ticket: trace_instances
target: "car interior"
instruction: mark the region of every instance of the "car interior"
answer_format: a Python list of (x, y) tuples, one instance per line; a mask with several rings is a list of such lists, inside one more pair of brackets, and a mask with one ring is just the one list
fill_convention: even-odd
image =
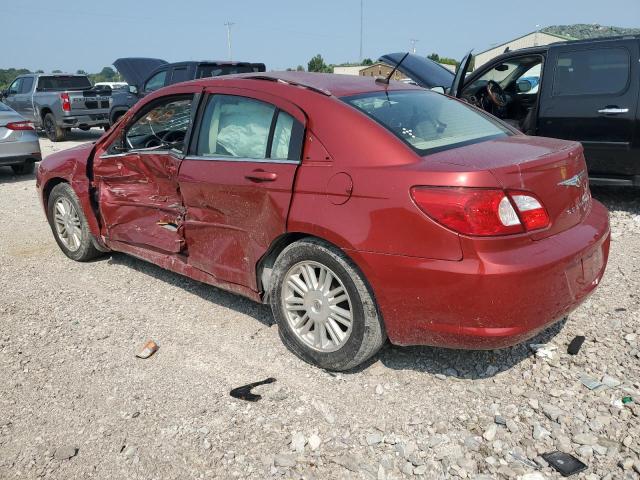
[(538, 55), (525, 56), (513, 58), (496, 65), (464, 88), (461, 95), (464, 100), (496, 116), (517, 129), (525, 133), (532, 133), (535, 122), (535, 113), (538, 102), (538, 97), (543, 59)]

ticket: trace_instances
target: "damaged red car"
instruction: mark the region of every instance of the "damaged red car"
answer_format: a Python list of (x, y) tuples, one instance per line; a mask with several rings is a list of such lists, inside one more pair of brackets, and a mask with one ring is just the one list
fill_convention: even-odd
[(370, 358), (387, 340), (399, 345), (428, 345), (470, 349), (494, 349), (519, 343), (566, 316), (596, 288), (606, 268), (610, 240), (608, 211), (590, 196), (582, 147), (577, 143), (524, 135), (486, 113), (453, 98), (415, 86), (360, 77), (285, 72), (251, 74), (193, 81), (161, 89), (143, 99), (97, 142), (54, 154), (39, 164), (37, 186), (56, 241), (69, 258), (82, 262), (107, 251), (124, 252), (200, 281), (270, 304), (284, 343), (302, 359), (328, 369), (348, 370)]

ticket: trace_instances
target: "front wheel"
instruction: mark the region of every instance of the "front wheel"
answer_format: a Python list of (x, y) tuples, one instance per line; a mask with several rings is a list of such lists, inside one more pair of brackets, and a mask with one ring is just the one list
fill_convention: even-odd
[(47, 209), (48, 219), (56, 241), (63, 252), (70, 258), (77, 261), (86, 261), (98, 256), (101, 252), (95, 248), (86, 218), (83, 213), (78, 197), (70, 186), (66, 183), (60, 183), (53, 188), (49, 196)]
[(338, 249), (317, 239), (305, 239), (287, 246), (279, 256), (275, 263), (272, 275), (270, 298), (271, 307), (283, 342), (289, 349), (303, 360), (329, 370), (348, 370), (362, 363), (375, 354), (382, 346), (386, 337), (377, 307), (362, 275), (347, 257)]

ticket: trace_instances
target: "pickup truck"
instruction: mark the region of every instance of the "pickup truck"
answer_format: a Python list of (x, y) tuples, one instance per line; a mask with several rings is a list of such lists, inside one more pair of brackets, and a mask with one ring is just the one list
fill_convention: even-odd
[(505, 52), (469, 73), (472, 61), (471, 51), (462, 61), (455, 75), (430, 60), (410, 54), (399, 64), (405, 54), (395, 53), (383, 56), (379, 60), (396, 67), (417, 84), (426, 88), (437, 87), (496, 116), (513, 127), (529, 135), (541, 136), (578, 141), (583, 144), (591, 185), (640, 186), (640, 35), (563, 42)]
[(129, 57), (117, 59), (113, 64), (129, 85), (129, 90), (121, 91), (113, 90), (113, 103), (109, 118), (111, 126), (132, 106), (142, 97), (160, 88), (177, 83), (202, 78), (241, 73), (263, 72), (267, 70), (264, 63), (256, 63), (233, 61), (188, 61), (169, 63), (162, 59)]
[(33, 122), (36, 127), (43, 129), (49, 139), (55, 142), (63, 141), (71, 128), (79, 128), (85, 131), (95, 126), (109, 128), (109, 113), (112, 106), (111, 89), (95, 89), (86, 75), (56, 74), (24, 74), (16, 78), (7, 90), (3, 91), (1, 95), (4, 102), (28, 120)]

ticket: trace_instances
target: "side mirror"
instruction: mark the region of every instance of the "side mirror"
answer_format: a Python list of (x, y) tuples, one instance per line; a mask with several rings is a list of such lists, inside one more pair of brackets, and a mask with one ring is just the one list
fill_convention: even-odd
[(528, 80), (522, 79), (517, 82), (517, 88), (519, 93), (526, 93), (532, 90), (533, 87), (531, 82)]
[(129, 85), (129, 87), (128, 88), (130, 93), (136, 95), (138, 94), (138, 88), (134, 85)]
[(430, 90), (441, 94), (445, 94), (445, 88), (441, 86), (434, 86), (436, 87), (432, 87)]

